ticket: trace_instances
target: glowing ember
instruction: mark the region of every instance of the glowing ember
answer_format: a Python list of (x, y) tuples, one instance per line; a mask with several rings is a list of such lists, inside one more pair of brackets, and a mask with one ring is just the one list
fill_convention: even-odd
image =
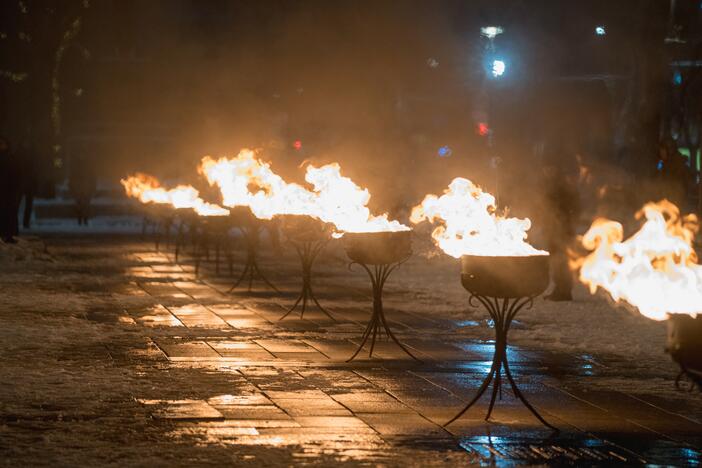
[(462, 178), (455, 178), (443, 195), (438, 196), (431, 194), (426, 196), (420, 205), (413, 207), (410, 221), (416, 224), (426, 220), (433, 224), (436, 220), (440, 223), (431, 234), (435, 242), (445, 253), (456, 258), (466, 255), (487, 256), (516, 256), (545, 255), (549, 253), (537, 249), (526, 242), (527, 232), (532, 225), (529, 219), (510, 218), (496, 215), (496, 205), (494, 196), (486, 192), (469, 180)]
[(121, 182), (128, 196), (139, 199), (143, 203), (169, 204), (176, 208), (191, 208), (198, 214), (202, 216), (225, 216), (229, 214), (228, 210), (217, 205), (206, 202), (199, 197), (199, 193), (194, 187), (187, 185), (179, 185), (172, 189), (167, 189), (160, 187), (160, 183), (155, 177), (140, 173), (121, 180)]
[(225, 207), (248, 206), (257, 218), (270, 219), (274, 216), (283, 214), (306, 215), (334, 224), (337, 230), (343, 232), (374, 232), (410, 230), (397, 221), (388, 220), (387, 215), (373, 216), (367, 206), (370, 196), (368, 191), (357, 186), (351, 179), (342, 176), (340, 166), (335, 163), (318, 168), (311, 166), (307, 167), (305, 179), (313, 187), (311, 190), (298, 184), (288, 183), (281, 177), (273, 172), (269, 164), (258, 159), (252, 150), (242, 150), (236, 158), (221, 158), (217, 160), (210, 157), (204, 157), (199, 169), (211, 185), (217, 185), (220, 189)]
[(645, 218), (645, 222), (638, 232), (625, 240), (621, 223), (597, 218), (582, 239), (583, 246), (592, 252), (577, 264), (580, 268), (580, 280), (588, 286), (593, 295), (599, 287), (606, 290), (616, 302), (622, 300), (638, 308), (641, 314), (655, 320), (665, 320), (668, 313), (688, 314), (693, 317), (702, 312), (702, 266), (697, 263), (697, 257), (692, 246), (693, 239), (699, 228), (698, 220), (694, 214), (681, 217), (679, 209), (667, 200), (656, 203), (648, 203), (637, 214), (637, 219)]

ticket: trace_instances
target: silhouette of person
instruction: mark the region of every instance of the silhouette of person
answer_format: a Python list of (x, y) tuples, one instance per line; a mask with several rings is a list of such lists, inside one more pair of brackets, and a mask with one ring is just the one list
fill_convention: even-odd
[(18, 235), (18, 214), (21, 197), (21, 169), (20, 162), (16, 156), (11, 150), (9, 142), (6, 138), (0, 136), (0, 238), (7, 243), (15, 243), (18, 241), (14, 237)]
[(659, 157), (657, 178), (659, 182), (659, 198), (665, 198), (678, 206), (681, 210), (685, 210), (685, 205), (687, 201), (688, 187), (691, 177), (691, 171), (686, 159), (678, 150), (676, 143), (672, 138), (668, 137), (659, 145)]
[(93, 164), (88, 158), (82, 155), (78, 155), (72, 158), (71, 163), (69, 177), (69, 189), (71, 194), (75, 201), (76, 209), (76, 216), (79, 225), (87, 225), (90, 217), (90, 204), (96, 190), (96, 177)]
[(22, 167), (22, 176), (21, 195), (24, 199), (23, 228), (28, 229), (30, 225), (34, 199), (38, 189), (39, 183), (39, 171), (38, 156), (33, 145), (29, 140), (25, 140), (20, 147), (17, 153), (17, 157)]
[(552, 276), (555, 286), (552, 292), (546, 299), (556, 301), (572, 301), (573, 278), (568, 263), (568, 249), (575, 237), (575, 227), (580, 211), (580, 203), (575, 181), (571, 180), (563, 169), (563, 164), (552, 160), (546, 162), (543, 167), (544, 179), (545, 213), (545, 234), (550, 255)]

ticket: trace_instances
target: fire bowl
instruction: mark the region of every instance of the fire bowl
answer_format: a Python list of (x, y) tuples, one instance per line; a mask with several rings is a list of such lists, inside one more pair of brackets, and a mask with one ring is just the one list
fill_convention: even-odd
[(331, 225), (320, 220), (306, 215), (279, 215), (274, 218), (281, 221), (280, 226), (282, 230), (289, 239), (299, 242), (312, 242), (321, 241), (329, 238), (331, 234), (332, 229)]
[(165, 204), (147, 203), (142, 205), (145, 214), (150, 217), (154, 219), (173, 217), (175, 210), (171, 205)]
[(670, 354), (673, 360), (680, 365), (682, 370), (688, 374), (702, 389), (702, 315), (698, 315), (696, 319), (684, 314), (670, 314), (668, 320), (668, 330), (666, 351)]
[(229, 216), (202, 216), (200, 220), (202, 224), (203, 228), (211, 232), (215, 232), (226, 231), (231, 227), (231, 221)]
[(176, 208), (175, 211), (177, 217), (184, 221), (189, 222), (195, 222), (198, 220), (199, 216), (196, 211), (192, 208)]
[(466, 255), (462, 257), (462, 283), (465, 289), (473, 294), (489, 297), (506, 298), (532, 297), (540, 294), (549, 286), (549, 255), (519, 256), (486, 256)]
[(253, 214), (250, 208), (246, 206), (237, 206), (229, 208), (230, 214), (228, 217), (229, 221), (232, 225), (239, 226), (246, 226), (254, 223), (257, 218)]
[(387, 232), (345, 233), (342, 238), (344, 247), (348, 256), (352, 261), (363, 264), (378, 265), (385, 265), (399, 262), (410, 256), (412, 252), (411, 247), (411, 231), (399, 231)]

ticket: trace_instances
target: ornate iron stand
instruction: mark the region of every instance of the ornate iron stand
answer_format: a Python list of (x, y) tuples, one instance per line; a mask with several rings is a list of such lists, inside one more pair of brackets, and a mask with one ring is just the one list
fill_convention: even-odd
[(215, 258), (215, 274), (220, 275), (220, 259), (222, 249), (227, 260), (229, 275), (233, 275), (233, 260), (231, 251), (228, 240), (228, 226), (225, 226), (204, 222), (201, 230), (195, 242), (195, 274), (198, 275), (203, 254), (208, 261), (210, 257), (210, 247), (214, 246)]
[(244, 270), (238, 279), (228, 291), (230, 293), (236, 289), (244, 279), (248, 278), (248, 292), (251, 292), (254, 278), (256, 277), (262, 281), (276, 292), (280, 292), (262, 273), (258, 265), (258, 253), (260, 241), (260, 231), (263, 229), (260, 223), (255, 221), (239, 227), (245, 239), (247, 248), (247, 256)]
[(542, 424), (556, 431), (559, 430), (544, 420), (544, 419), (526, 399), (515, 382), (510, 371), (507, 353), (507, 337), (510, 326), (517, 313), (524, 307), (533, 305), (533, 297), (508, 298), (486, 297), (472, 292), (469, 301), (471, 306), (476, 307), (474, 300), (478, 300), (487, 310), (493, 321), (496, 335), (493, 361), (490, 371), (482, 383), (477, 393), (464, 409), (443, 426), (449, 425), (460, 417), (477, 402), (494, 380), (491, 399), (485, 421), (490, 418), (498, 394), (502, 397), (502, 368), (515, 396), (521, 401)]
[(178, 263), (181, 251), (186, 249), (189, 236), (194, 251), (197, 245), (198, 235), (201, 229), (201, 221), (199, 216), (191, 209), (182, 208), (184, 209), (176, 209), (176, 213), (178, 224), (178, 226), (175, 238), (175, 262)]
[(166, 250), (168, 250), (171, 236), (170, 236), (172, 227), (174, 222), (172, 215), (161, 214), (163, 215), (158, 215), (152, 218), (152, 225), (153, 223), (152, 233), (154, 237), (155, 250), (159, 251), (162, 240), (165, 245)]
[(326, 238), (324, 239), (296, 241), (291, 239), (290, 241), (295, 248), (301, 261), (302, 273), (302, 280), (303, 280), (301, 293), (293, 305), (279, 320), (282, 320), (295, 310), (301, 302), (300, 318), (302, 318), (306, 309), (308, 301), (313, 301), (316, 306), (325, 314), (334, 321), (337, 321), (325, 308), (321, 306), (312, 289), (312, 267), (317, 257), (330, 240)]
[(369, 266), (364, 263), (358, 262), (352, 262), (349, 266), (349, 270), (355, 264), (360, 265), (368, 274), (371, 280), (373, 297), (373, 308), (371, 317), (364, 332), (361, 343), (356, 352), (345, 362), (351, 362), (361, 351), (370, 337), (371, 340), (369, 353), (369, 357), (372, 357), (376, 339), (380, 332), (384, 331), (386, 335), (392, 339), (403, 351), (415, 360), (420, 361), (399, 341), (390, 328), (386, 320), (383, 308), (382, 297), (383, 288), (388, 277), (396, 268), (410, 258), (408, 257), (394, 264), (376, 264)]

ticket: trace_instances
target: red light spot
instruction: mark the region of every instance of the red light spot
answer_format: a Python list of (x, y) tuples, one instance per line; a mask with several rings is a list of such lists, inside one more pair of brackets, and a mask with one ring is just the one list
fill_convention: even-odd
[(295, 140), (293, 144), (293, 146), (295, 149), (296, 150), (300, 150), (302, 148), (302, 144), (301, 140)]
[(489, 128), (487, 124), (483, 122), (479, 122), (477, 126), (477, 133), (481, 136), (487, 136), (489, 132)]

